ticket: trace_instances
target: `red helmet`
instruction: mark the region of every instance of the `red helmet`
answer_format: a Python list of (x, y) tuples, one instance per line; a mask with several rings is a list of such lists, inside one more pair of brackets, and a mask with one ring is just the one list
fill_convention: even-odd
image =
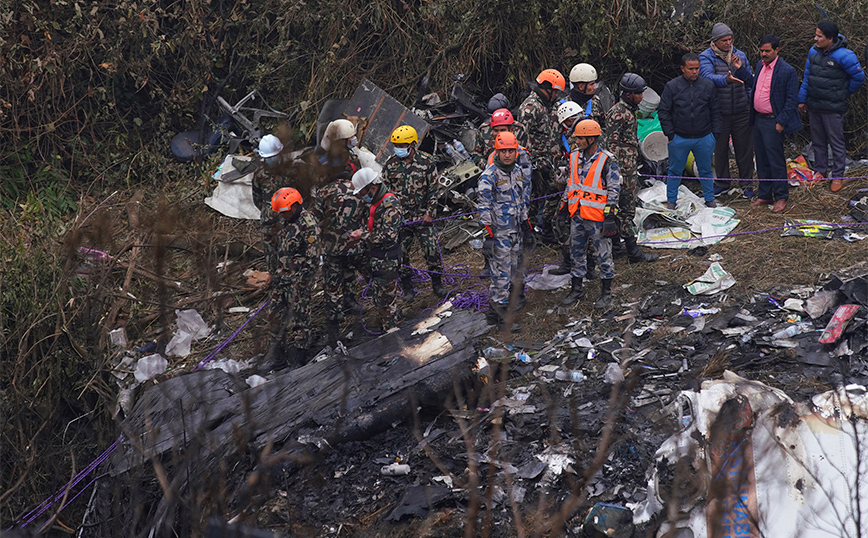
[(281, 212), (289, 211), (295, 203), (302, 204), (302, 198), (299, 192), (295, 189), (286, 187), (287, 188), (282, 188), (275, 192), (271, 201), (272, 209), (276, 212), (280, 213)]
[(507, 149), (511, 149), (518, 150), (519, 146), (518, 142), (514, 134), (508, 131), (500, 132), (495, 139), (494, 146), (494, 150)]
[(501, 108), (494, 111), (491, 116), (490, 125), (492, 127), (508, 125), (513, 125), (515, 121), (513, 116), (509, 110), (505, 108)]

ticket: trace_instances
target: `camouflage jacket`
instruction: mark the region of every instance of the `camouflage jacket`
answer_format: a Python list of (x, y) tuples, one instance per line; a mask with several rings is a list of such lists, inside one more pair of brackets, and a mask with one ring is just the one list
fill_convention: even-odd
[(369, 218), (372, 205), (363, 205), (364, 216), (363, 233), (360, 240), (372, 248), (388, 249), (399, 243), (400, 232), (403, 220), (403, 213), (400, 199), (396, 196), (389, 196), (387, 192), (375, 209), (372, 224), (372, 229), (369, 229)]
[[(484, 170), (488, 166), (486, 164), (488, 157), (493, 150), (494, 140), (494, 136), (489, 119), (484, 122), (479, 128), (476, 133), (475, 145), (470, 152), (472, 160), (480, 169)], [(526, 127), (521, 122), (514, 122), (512, 130), (518, 141), (520, 146), (528, 146), (528, 139)]]
[[(591, 119), (597, 122), (600, 126), (602, 131), (605, 133), (606, 127), (606, 116), (601, 99), (596, 93), (592, 98), (587, 101), (582, 107), (583, 111), (579, 121), (583, 119)], [(578, 149), (575, 143), (575, 139), (570, 131), (568, 138), (571, 150), (574, 151)]]
[(352, 194), (352, 185), (350, 181), (341, 179), (335, 179), (330, 183), (317, 189), (311, 210), (320, 225), (323, 248), (325, 255), (343, 256), (361, 254), (364, 250), (363, 245), (350, 239), (349, 234), (353, 231), (365, 225), (361, 199)]
[(560, 141), (556, 110), (552, 107), (545, 104), (542, 99), (536, 92), (532, 91), (521, 105), (518, 114), (517, 121), (523, 124), (527, 129), (528, 143), (527, 147), (534, 161), (534, 168), (540, 167), (540, 163), (548, 163), (552, 164), (557, 161), (560, 153), (559, 147)]
[(272, 248), (267, 261), (269, 272), (278, 278), (306, 279), (311, 280), (318, 266), (321, 252), (321, 246), (319, 238), (320, 232), (315, 219), (310, 213), (302, 209), (294, 221), (288, 222), (280, 219), (272, 225), (276, 231), (271, 236), (271, 242)]
[[(269, 169), (259, 160), (258, 165), (254, 173), (252, 180), (252, 196), (254, 204), (260, 211), (260, 222), (262, 227), (268, 227), (277, 218), (277, 214), (271, 209), (271, 198), (278, 189), (290, 186), (290, 177), (281, 174), (274, 169)], [(289, 170), (288, 156), (285, 156), (276, 168), (279, 170)]]
[(637, 170), (639, 153), (639, 142), (637, 132), (638, 123), (634, 112), (636, 108), (620, 99), (607, 113), (605, 119), (606, 127), (603, 132), (603, 147), (612, 153), (614, 157), (619, 164), (624, 175), (633, 176)]
[(509, 173), (493, 163), (485, 169), (478, 181), (477, 208), (480, 223), (492, 227), (493, 231), (518, 231), (520, 224), (528, 219), (528, 208), (530, 199), (531, 181), (517, 164)]
[(403, 159), (393, 155), (387, 160), (381, 174), (385, 185), (388, 189), (399, 197), (404, 216), (407, 221), (419, 220), (425, 213), (434, 218), (437, 200), (436, 170), (432, 156), (416, 149), (411, 157)]

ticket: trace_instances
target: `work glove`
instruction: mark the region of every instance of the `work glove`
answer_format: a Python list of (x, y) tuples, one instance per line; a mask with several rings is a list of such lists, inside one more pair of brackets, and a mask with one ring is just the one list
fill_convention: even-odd
[(530, 250), (532, 250), (536, 247), (537, 241), (532, 227), (528, 219), (527, 221), (523, 222), (521, 227), (522, 231), (522, 235), (524, 247)]
[(485, 227), (486, 231), (486, 235), (481, 249), (482, 253), (486, 260), (491, 258), (494, 256), (495, 242), (492, 231), (490, 226), (486, 225)]
[(605, 237), (612, 237), (618, 234), (619, 229), (617, 216), (618, 208), (611, 206), (606, 206), (604, 213), (604, 219), (602, 229), (602, 235)]

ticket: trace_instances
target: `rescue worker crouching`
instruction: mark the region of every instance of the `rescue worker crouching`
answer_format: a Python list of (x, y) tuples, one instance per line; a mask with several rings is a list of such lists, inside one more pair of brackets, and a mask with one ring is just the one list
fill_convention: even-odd
[(562, 197), (562, 206), (567, 206), (571, 219), (571, 244), (572, 266), (571, 291), (562, 301), (561, 305), (565, 307), (573, 306), (584, 297), (583, 280), (586, 274), (585, 257), (589, 238), (596, 249), (601, 280), (601, 293), (593, 308), (607, 311), (612, 305), (611, 286), (614, 274), (610, 237), (617, 233), (618, 225), (616, 219), (620, 186), (620, 177), (617, 164), (611, 154), (600, 148), (598, 142), (602, 133), (599, 124), (593, 120), (582, 120), (576, 124), (574, 133), (577, 148), (570, 156), (570, 176), (568, 186)]
[(405, 225), (401, 229), (401, 241), (405, 262), (400, 269), (400, 279), (404, 300), (411, 301), (416, 297), (412, 281), (413, 269), (409, 267), (409, 258), (414, 238), (418, 240), (431, 278), (433, 294), (443, 298), (446, 294), (442, 284), (442, 276), (443, 269), (438, 255), (436, 231), (433, 226), (433, 218), (436, 212), (437, 196), (436, 170), (433, 158), (428, 154), (418, 150), (418, 136), (416, 130), (408, 125), (402, 125), (395, 129), (389, 138), (394, 147), (394, 155), (389, 158), (383, 167), (382, 176), (385, 185), (399, 197), (404, 216)]
[[(525, 241), (531, 242), (535, 241), (528, 216), (531, 186), (530, 179), (516, 163), (519, 153), (519, 144), (514, 134), (502, 131), (495, 139), (495, 156), (492, 164), (485, 169), (478, 181), (477, 208), (480, 222), (488, 233), (483, 243), (483, 253), (488, 261), (490, 276), (488, 321), (501, 329), (510, 329), (515, 333), (522, 328), (512, 322), (512, 314), (523, 301), (525, 280), (522, 249)], [(510, 310), (511, 303), (517, 307)]]
[(355, 240), (364, 242), (370, 259), (371, 279), (371, 292), (379, 317), (380, 328), (384, 331), (397, 327), (399, 314), (396, 302), (399, 271), (402, 261), (400, 237), (403, 215), (400, 201), (394, 193), (389, 192), (378, 174), (373, 169), (363, 168), (353, 175), (352, 182), (354, 189), (353, 194), (361, 197), (363, 204), (369, 207), (366, 228), (352, 231), (350, 237)]
[(269, 272), (268, 283), (270, 287), (269, 324), (270, 341), (269, 348), (264, 358), (264, 369), (277, 370), (288, 365), (299, 366), (306, 364), (311, 343), (310, 293), (320, 258), (319, 228), (313, 216), (302, 208), (302, 197), (296, 189), (287, 187), (274, 192), (271, 202), (272, 209), (278, 217), (269, 230), (267, 240), (271, 248), (266, 260)]

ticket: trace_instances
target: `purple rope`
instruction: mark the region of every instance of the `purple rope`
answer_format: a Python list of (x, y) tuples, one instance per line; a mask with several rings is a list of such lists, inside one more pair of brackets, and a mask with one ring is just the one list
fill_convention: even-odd
[(270, 298), (263, 302), (263, 304), (236, 330), (219, 346), (214, 350), (195, 367), (194, 367), (192, 371), (196, 371), (202, 368), (216, 356), (216, 354), (226, 347), (232, 340), (236, 336), (270, 303)]
[[(63, 487), (53, 496), (48, 498), (35, 508), (20, 518), (15, 524), (6, 529), (7, 531), (20, 523), (22, 529), (31, 523), (57, 502), (62, 499), (66, 492), (72, 489), (97, 467), (109, 457), (124, 438), (122, 434), (118, 439), (90, 464), (77, 474)], [(20, 522), (26, 518), (23, 524)]]
[(818, 178), (814, 179), (810, 178), (795, 178), (791, 179), (785, 178), (761, 178), (755, 179), (733, 178), (709, 178), (690, 176), (674, 176), (666, 175), (640, 174), (641, 177), (659, 178), (688, 179), (709, 179), (721, 181), (743, 181), (748, 182), (752, 181), (767, 182), (796, 181), (794, 182), (814, 182), (835, 180), (856, 179), (866, 179), (868, 176), (852, 176), (829, 178)]
[[(66, 492), (73, 488), (95, 469), (110, 457), (125, 437), (121, 434), (118, 439), (90, 464), (77, 474), (63, 487), (54, 495), (23, 516), (12, 526), (6, 529), (7, 531), (25, 520), (20, 526), (25, 527), (31, 523), (62, 498)], [(202, 368), (209, 362), (239, 334), (264, 308), (270, 302), (269, 298), (230, 336), (195, 367), (192, 371), (196, 371)], [(94, 479), (84, 487), (71, 499), (66, 502), (60, 509), (61, 510), (67, 506), (94, 483), (96, 479)]]

